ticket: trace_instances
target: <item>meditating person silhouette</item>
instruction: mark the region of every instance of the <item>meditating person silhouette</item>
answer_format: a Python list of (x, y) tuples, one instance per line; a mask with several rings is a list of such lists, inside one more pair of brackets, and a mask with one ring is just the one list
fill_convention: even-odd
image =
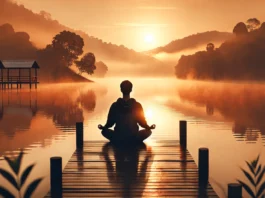
[[(102, 135), (109, 140), (113, 142), (141, 142), (147, 138), (152, 134), (151, 129), (155, 129), (155, 125), (149, 126), (146, 121), (143, 109), (140, 103), (135, 100), (134, 98), (130, 98), (130, 94), (132, 90), (133, 85), (130, 81), (126, 80), (121, 83), (120, 86), (123, 97), (119, 99), (111, 105), (108, 116), (107, 122), (105, 126), (99, 125), (98, 128), (102, 130)], [(139, 131), (139, 127), (138, 124), (145, 129)], [(114, 131), (110, 129), (115, 123)]]

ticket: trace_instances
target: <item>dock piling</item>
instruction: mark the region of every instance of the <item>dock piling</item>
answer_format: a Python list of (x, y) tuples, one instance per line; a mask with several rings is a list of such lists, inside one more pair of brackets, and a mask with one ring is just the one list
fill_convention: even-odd
[(199, 148), (199, 183), (200, 187), (207, 187), (209, 175), (209, 152), (208, 148)]
[(242, 185), (235, 183), (232, 183), (228, 184), (228, 198), (242, 198)]
[(62, 196), (62, 158), (60, 157), (51, 157), (50, 160), (50, 181), (51, 197), (54, 198), (61, 198)]
[(186, 150), (187, 146), (187, 121), (183, 120), (182, 119), (179, 123), (179, 132), (180, 138), (179, 136), (180, 140), (180, 144), (182, 148)]
[(76, 125), (76, 148), (78, 149), (82, 149), (83, 147), (83, 122), (77, 122)]

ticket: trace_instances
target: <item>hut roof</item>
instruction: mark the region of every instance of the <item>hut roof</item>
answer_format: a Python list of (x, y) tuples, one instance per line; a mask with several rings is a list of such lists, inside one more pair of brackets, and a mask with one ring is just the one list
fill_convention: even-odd
[(40, 68), (36, 61), (32, 60), (33, 61), (25, 61), (9, 60), (3, 60), (1, 61), (0, 59), (0, 69), (17, 69), (30, 68), (34, 68), (38, 69)]

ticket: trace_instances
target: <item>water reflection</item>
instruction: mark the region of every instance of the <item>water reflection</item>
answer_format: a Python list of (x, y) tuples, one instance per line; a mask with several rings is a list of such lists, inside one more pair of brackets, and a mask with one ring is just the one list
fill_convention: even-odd
[(96, 106), (96, 95), (93, 90), (80, 91), (77, 96), (73, 97), (74, 92), (77, 92), (73, 89), (67, 89), (63, 91), (61, 90), (56, 89), (48, 91), (46, 90), (32, 91), (11, 91), (1, 92), (0, 117), (0, 123), (1, 133), (2, 133), (10, 137), (13, 137), (17, 131), (25, 131), (29, 129), (32, 121), (36, 115), (38, 113), (47, 118), (51, 118), (55, 125), (56, 126), (64, 128), (68, 128), (74, 127), (76, 122), (84, 121), (83, 111), (93, 112)]
[(182, 102), (186, 102), (193, 103), (197, 107), (205, 107), (205, 114), (208, 116), (214, 116), (217, 112), (222, 115), (225, 121), (230, 121), (234, 123), (231, 129), (236, 139), (240, 141), (253, 142), (258, 141), (260, 137), (265, 143), (265, 121), (265, 96), (264, 87), (256, 85), (254, 89), (252, 85), (243, 85), (231, 86), (222, 84), (218, 86), (218, 84), (212, 85), (207, 84), (203, 83), (199, 83), (188, 86), (182, 87), (178, 87), (177, 92)]
[[(130, 198), (135, 197), (141, 197), (144, 191), (147, 182), (149, 177), (149, 171), (146, 170), (150, 167), (152, 162), (153, 155), (150, 147), (148, 147), (143, 143), (137, 146), (125, 146), (127, 147), (116, 146), (110, 143), (106, 143), (102, 149), (102, 155), (105, 161), (106, 165), (108, 179), (113, 188), (118, 188), (123, 189), (122, 193), (122, 197)], [(113, 164), (113, 160), (111, 160), (111, 151), (113, 152), (115, 164)], [(140, 157), (144, 157), (140, 164)]]
[(0, 133), (2, 133), (9, 137), (14, 137), (15, 133), (18, 131), (24, 131), (29, 129), (31, 121), (36, 114), (38, 110), (37, 105), (37, 97), (36, 92), (25, 91), (21, 92), (15, 91), (1, 91), (0, 118)]
[(63, 132), (69, 132), (71, 133), (75, 131), (75, 123), (82, 121), (92, 113), (96, 107), (97, 95), (102, 96), (106, 93), (106, 89), (104, 89), (85, 84), (67, 85), (43, 85), (37, 90), (30, 90), (26, 89), (20, 90), (1, 90), (0, 95), (0, 154), (8, 155), (8, 152), (12, 151), (16, 151), (20, 148), (28, 149), (33, 148), (51, 146), (52, 139), (61, 140), (65, 139), (68, 133), (60, 133)]

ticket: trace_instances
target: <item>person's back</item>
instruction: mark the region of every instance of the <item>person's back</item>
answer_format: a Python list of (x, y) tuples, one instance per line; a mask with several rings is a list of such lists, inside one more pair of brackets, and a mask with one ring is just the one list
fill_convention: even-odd
[[(153, 124), (150, 128), (145, 119), (143, 109), (140, 103), (134, 99), (129, 97), (132, 90), (132, 83), (128, 81), (123, 81), (120, 86), (123, 94), (123, 98), (119, 98), (118, 100), (111, 105), (109, 113), (107, 122), (105, 126), (101, 126), (98, 128), (103, 129), (102, 133), (107, 139), (112, 140), (121, 140), (128, 139), (134, 137), (142, 141), (151, 135), (151, 130), (149, 129), (154, 129), (155, 127)], [(146, 129), (146, 130), (139, 131), (138, 123), (142, 127)], [(107, 128), (111, 128), (115, 124), (114, 132)]]

